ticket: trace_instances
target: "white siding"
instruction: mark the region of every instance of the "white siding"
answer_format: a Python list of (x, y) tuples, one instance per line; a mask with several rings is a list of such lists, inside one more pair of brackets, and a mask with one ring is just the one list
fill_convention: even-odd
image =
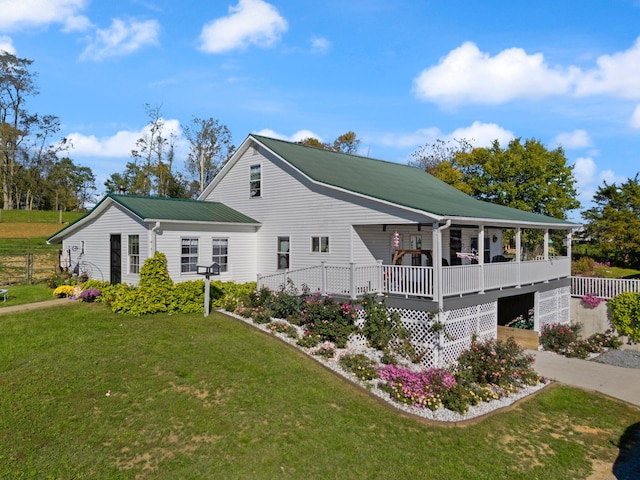
[(147, 237), (147, 226), (114, 203), (96, 218), (82, 228), (71, 234), (63, 240), (63, 249), (71, 251), (71, 261), (72, 269), (80, 262), (81, 269), (86, 268), (91, 278), (106, 281), (110, 281), (110, 235), (115, 234), (121, 234), (122, 246), (122, 283), (137, 283), (139, 275), (128, 273), (128, 260), (127, 249), (128, 235), (140, 235), (140, 266), (147, 257), (147, 250), (144, 244)]
[[(366, 244), (361, 235), (353, 231), (352, 225), (378, 225), (372, 228), (381, 229), (380, 225), (425, 222), (424, 216), (345, 193), (313, 184), (285, 163), (260, 149), (249, 148), (224, 174), (206, 200), (219, 201), (261, 222), (262, 226), (257, 233), (256, 254), (257, 272), (263, 274), (274, 273), (277, 269), (277, 258), (276, 253), (278, 236), (290, 237), (290, 269), (319, 264), (323, 260), (330, 264), (343, 264), (352, 261), (364, 263), (377, 261), (379, 253)], [(249, 197), (249, 167), (260, 163), (262, 176), (261, 197)], [(311, 236), (330, 236), (330, 252), (325, 254), (311, 252)]]

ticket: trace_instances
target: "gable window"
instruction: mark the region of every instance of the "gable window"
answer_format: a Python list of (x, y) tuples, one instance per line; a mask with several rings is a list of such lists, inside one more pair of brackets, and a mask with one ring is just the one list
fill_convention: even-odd
[(224, 238), (213, 238), (212, 262), (218, 263), (220, 267), (220, 272), (228, 272), (228, 239)]
[(290, 241), (289, 237), (278, 237), (277, 250), (277, 269), (288, 269), (290, 264)]
[(250, 168), (250, 197), (261, 197), (261, 165), (251, 165)]
[(128, 251), (129, 269), (129, 273), (134, 274), (138, 274), (140, 269), (140, 260), (139, 239), (139, 235), (128, 235)]
[(183, 238), (181, 241), (181, 273), (197, 272), (198, 252), (198, 238)]
[(329, 236), (315, 236), (311, 238), (311, 251), (321, 253), (329, 253)]

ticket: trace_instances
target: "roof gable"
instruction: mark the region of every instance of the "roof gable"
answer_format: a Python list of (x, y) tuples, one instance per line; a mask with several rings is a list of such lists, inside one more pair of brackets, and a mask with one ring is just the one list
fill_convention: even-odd
[(462, 192), (420, 169), (411, 166), (354, 155), (344, 154), (252, 134), (251, 137), (311, 179), (316, 182), (401, 206), (430, 213), (445, 219), (468, 219), (495, 220), (518, 223), (571, 226), (578, 225), (568, 221), (478, 200)]

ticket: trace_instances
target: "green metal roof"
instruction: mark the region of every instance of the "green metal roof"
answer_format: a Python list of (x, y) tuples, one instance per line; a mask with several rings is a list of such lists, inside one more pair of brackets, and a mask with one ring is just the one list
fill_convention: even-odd
[(486, 202), (473, 198), (418, 168), (406, 165), (354, 155), (344, 154), (252, 134), (253, 138), (310, 178), (317, 182), (402, 206), (430, 213), (437, 216), (455, 219), (455, 217), (499, 220), (508, 222), (554, 224), (567, 226), (578, 225), (567, 221)]
[(109, 198), (129, 210), (143, 220), (154, 220), (196, 222), (231, 223), (258, 224), (259, 222), (219, 202), (214, 202), (184, 199), (149, 197), (109, 194), (104, 198)]
[(214, 202), (184, 199), (135, 196), (127, 195), (107, 194), (87, 214), (54, 234), (46, 241), (50, 243), (59, 243), (62, 239), (62, 233), (83, 222), (101, 209), (104, 202), (108, 199), (122, 206), (144, 221), (158, 221), (181, 222), (189, 223), (194, 222), (242, 224), (260, 224), (257, 221), (219, 202)]

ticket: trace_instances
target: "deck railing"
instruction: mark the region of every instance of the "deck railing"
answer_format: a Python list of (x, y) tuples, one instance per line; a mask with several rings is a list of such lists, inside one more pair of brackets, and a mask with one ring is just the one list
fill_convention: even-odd
[[(333, 295), (343, 295), (356, 298), (366, 293), (388, 293), (414, 297), (434, 298), (437, 293), (434, 282), (435, 276), (434, 267), (392, 266), (379, 263), (374, 265), (328, 265), (324, 263), (320, 265), (297, 270), (289, 270), (270, 275), (258, 276), (258, 288), (265, 286), (273, 290), (279, 290), (290, 281), (298, 289), (305, 287), (311, 292)], [(442, 267), (442, 296), (452, 296), (483, 292), (496, 289), (514, 287), (569, 277), (570, 273), (570, 260), (566, 257), (557, 257), (547, 260), (523, 262), (514, 262)]]
[(640, 293), (640, 279), (618, 279), (606, 278), (584, 277), (571, 277), (571, 294), (575, 297), (582, 297), (590, 294), (596, 297), (607, 299), (613, 298), (621, 293), (629, 292)]

